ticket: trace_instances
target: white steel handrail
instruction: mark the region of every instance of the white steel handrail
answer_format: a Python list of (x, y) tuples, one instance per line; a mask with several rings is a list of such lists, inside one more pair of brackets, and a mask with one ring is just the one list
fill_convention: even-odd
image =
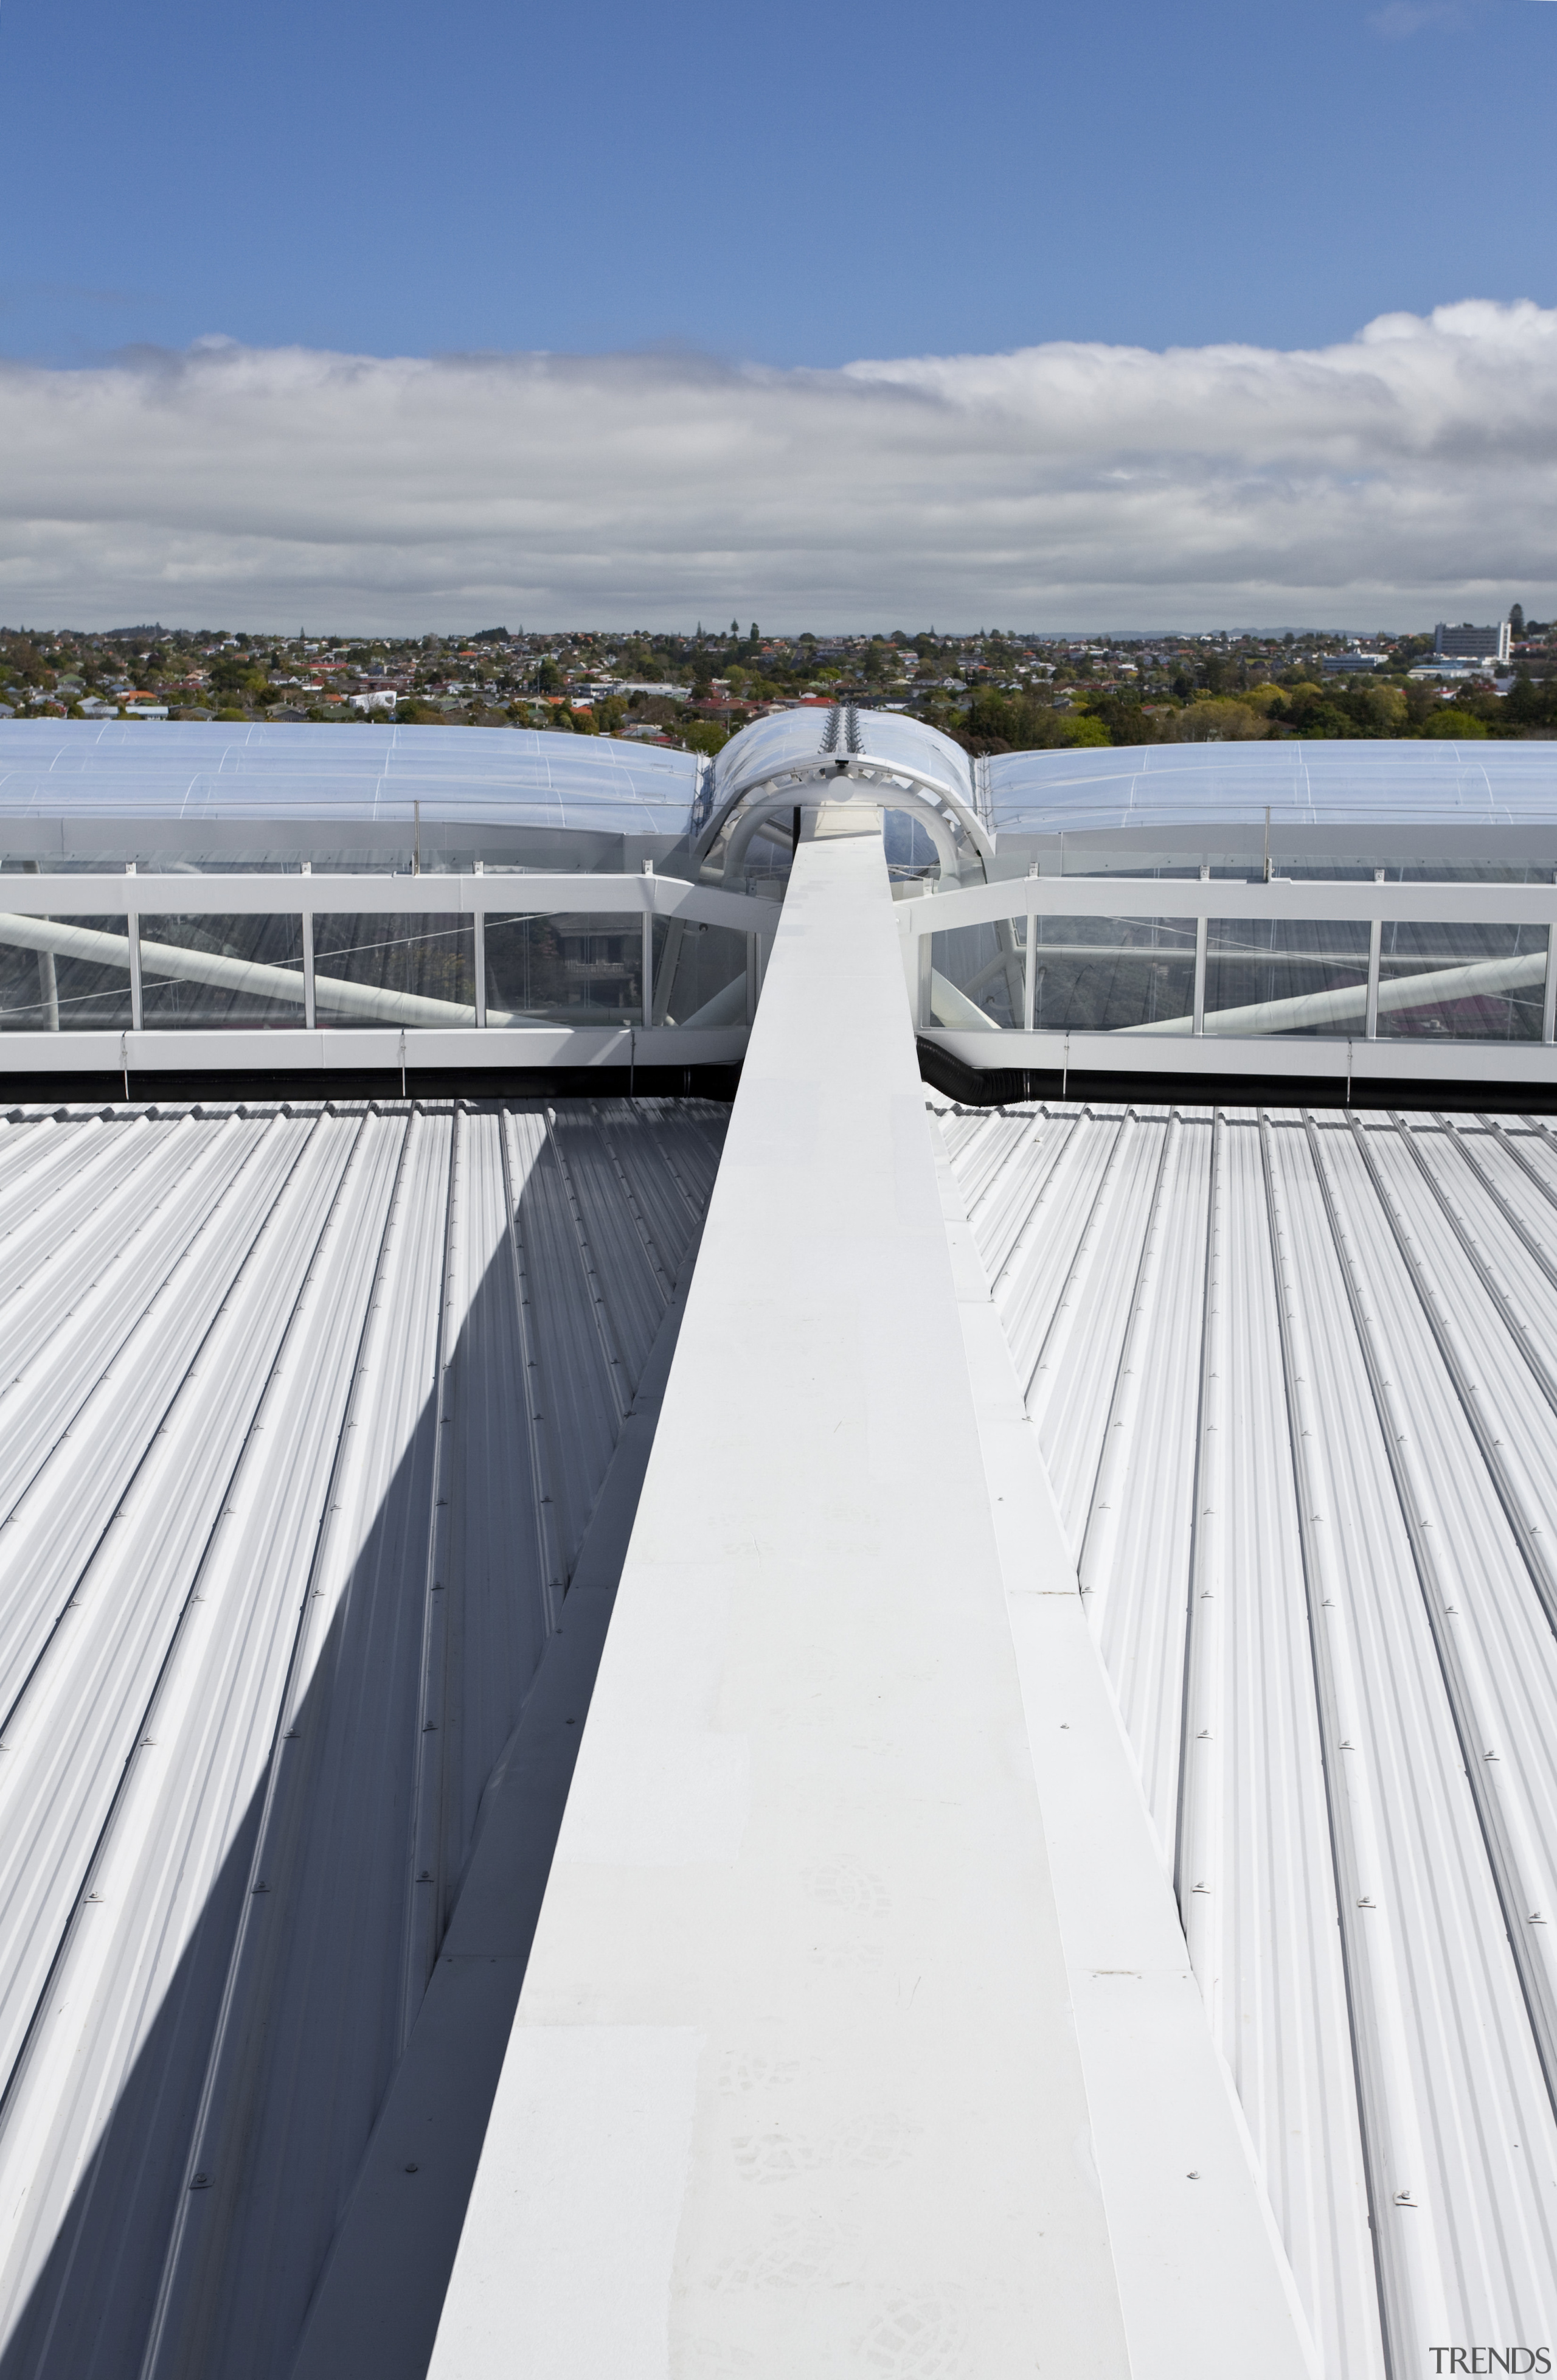
[(1442, 880), (1401, 884), (1362, 880), (1350, 881), (1126, 879), (1110, 875), (1107, 879), (1026, 877), (942, 892), (896, 904), (899, 930), (908, 939), (981, 923), (1037, 916), (1228, 920), (1285, 919), (1355, 922), (1557, 924), (1557, 884), (1491, 884)]
[[(160, 941), (139, 933), (119, 935), (62, 920), (0, 915), (0, 943), (130, 971), (136, 954), (142, 972), (288, 1002), (303, 1010), (308, 1003), (308, 963), (296, 969)], [(314, 1006), (351, 1020), (416, 1026), (474, 1027), (477, 1020), (475, 1006), (343, 979), (313, 970)], [(488, 1010), (487, 1022), (492, 1026), (519, 1025), (546, 1021), (535, 1016)]]
[[(642, 922), (644, 1024), (654, 1022), (653, 919), (715, 925), (747, 935), (748, 963), (740, 976), (682, 1025), (747, 1024), (763, 967), (762, 949), (778, 929), (777, 905), (644, 871), (629, 877), (588, 874), (338, 876), (247, 871), (241, 875), (6, 875), (3, 889), (10, 907), (0, 913), (0, 944), (36, 951), (42, 959), (74, 958), (124, 970), (131, 986), (135, 1029), (141, 1029), (142, 972), (295, 1004), (309, 1026), (321, 1016), (332, 1022), (448, 1029), (549, 1026), (547, 1016), (489, 1008), (483, 970), (477, 972), (475, 1005), (347, 980), (320, 970), (315, 962), (312, 924), (321, 915), (469, 917), (479, 935), (489, 917), (616, 916)], [(304, 925), (302, 965), (296, 969), (165, 941), (141, 930), (145, 917), (297, 916)], [(125, 918), (123, 934), (72, 921), (105, 916)]]
[[(1024, 1030), (1032, 1030), (1035, 920), (1041, 917), (1161, 920), (1195, 928), (1192, 1008), (1188, 1014), (1116, 1028), (1097, 1038), (1255, 1038), (1361, 1023), (1365, 1040), (1376, 1039), (1379, 1016), (1455, 1000), (1542, 987), (1542, 1041), (1557, 1039), (1557, 884), (1397, 883), (1189, 879), (1063, 879), (1032, 876), (900, 902), (896, 909), (910, 986), (920, 1027), (1006, 1031), (928, 963), (934, 935), (967, 927), (1026, 921)], [(1356, 985), (1206, 1013), (1207, 924), (1213, 919), (1231, 923), (1297, 921), (1369, 924), (1367, 975)], [(1547, 951), (1482, 958), (1382, 980), (1382, 927), (1393, 923), (1547, 928)], [(1251, 962), (1298, 953), (1263, 953), (1253, 948), (1235, 955)]]
[(556, 873), (318, 874), (254, 870), (235, 874), (137, 872), (0, 873), (0, 902), (10, 914), (54, 917), (147, 914), (161, 916), (384, 914), (481, 915), (621, 914), (676, 917), (771, 937), (778, 928), (778, 908), (768, 901), (647, 871), (633, 874)]

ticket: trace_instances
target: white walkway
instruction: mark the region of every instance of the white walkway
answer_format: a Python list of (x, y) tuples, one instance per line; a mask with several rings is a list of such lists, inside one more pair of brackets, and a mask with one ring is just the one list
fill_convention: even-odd
[[(850, 2374), (1016, 2380), (1016, 2375), (1301, 2374), (1308, 2363), (1197, 2003), (1170, 1978), (1146, 1985), (1135, 2038), (1110, 2002), (1084, 2015), (1094, 2062), (1126, 2070), (1147, 2149), (1144, 2185), (1119, 2194), (1099, 2159), (1065, 1955), (1100, 1962), (1099, 1941), (1175, 1958), (1119, 1739), (1092, 1724), (1078, 1770), (1044, 1763), (1047, 1791), (1098, 1796), (1102, 1820), (1059, 1812), (1053, 1875), (1028, 1729), (1047, 1721), (1045, 1670), (1088, 1654), (1085, 1630), (1027, 1629), (1020, 1679), (1000, 1543), (1002, 1385), (978, 1368), (977, 1284), (958, 1290), (876, 824), (832, 814), (848, 830), (802, 846), (769, 969), (545, 1903), (432, 2362), (433, 2380), (825, 2380)], [(1200, 2182), (1184, 2171), (1150, 2097), (1153, 2074), (1217, 2169)], [(1127, 1907), (1079, 1926), (1056, 1895), (1086, 1903), (1097, 1858), (1117, 1860)], [(1063, 1554), (1050, 1508), (1017, 1483), (1026, 1519), (1051, 1585)], [(1103, 2093), (1108, 2155), (1135, 2159), (1118, 2084)], [(1079, 1686), (1076, 1718), (1108, 1716), (1098, 1677)]]

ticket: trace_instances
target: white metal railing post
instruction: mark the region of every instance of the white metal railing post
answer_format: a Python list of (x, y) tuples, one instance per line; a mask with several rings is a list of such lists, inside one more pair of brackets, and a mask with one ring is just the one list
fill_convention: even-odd
[[(1192, 1037), (1203, 1037), (1209, 921), (1203, 914), (1196, 919), (1196, 932), (1192, 1010)], [(1201, 880), (1207, 881), (1210, 878), (1210, 864), (1202, 861), (1200, 870)]]
[[(485, 940), (485, 907), (478, 900), (474, 905), (473, 919), (473, 957), (476, 1026), (478, 1030), (487, 1026), (487, 990)], [(483, 862), (478, 857), (474, 863), (474, 872), (477, 877), (483, 876)]]
[[(139, 1033), (143, 1029), (143, 1001), (139, 924), (139, 912), (131, 909), (127, 916), (127, 936), (128, 950), (131, 1029)], [(138, 872), (134, 860), (127, 863), (126, 873), (132, 876)]]
[(918, 937), (916, 1025), (921, 1030), (933, 1027), (935, 1021), (933, 1007), (933, 937), (930, 931), (922, 930)]
[[(301, 934), (304, 993), (304, 1024), (307, 1030), (315, 1030), (317, 1023), (315, 976), (314, 922), (312, 910), (305, 905), (301, 917)], [(304, 860), (300, 871), (306, 876), (312, 876), (311, 861)]]
[[(1370, 928), (1370, 947), (1365, 1014), (1365, 1039), (1371, 1041), (1377, 1039), (1379, 992), (1382, 958), (1382, 918), (1373, 918)], [(1374, 881), (1381, 884), (1384, 880), (1384, 869), (1374, 870)]]
[[(1023, 1030), (1032, 1032), (1034, 1025), (1035, 988), (1035, 955), (1036, 896), (1030, 890), (1025, 916), (1026, 937), (1023, 998)], [(1038, 875), (1035, 862), (1029, 869), (1030, 883)]]
[(1557, 930), (1548, 927), (1547, 962), (1543, 990), (1542, 1041), (1550, 1045), (1557, 1037)]
[(652, 1027), (654, 1020), (653, 954), (654, 896), (654, 869), (652, 860), (644, 860), (642, 869), (644, 883), (642, 929), (642, 1023), (645, 1027)]

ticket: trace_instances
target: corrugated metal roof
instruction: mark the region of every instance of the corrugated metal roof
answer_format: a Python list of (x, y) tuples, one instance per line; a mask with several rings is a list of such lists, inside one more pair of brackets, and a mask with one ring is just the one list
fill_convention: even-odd
[(28, 1112), (0, 1123), (0, 1481), (6, 1571), (0, 1622), (0, 2371), (32, 2375), (272, 2374), (285, 2369), (459, 1890), (486, 1782), (513, 1729), (713, 1182), (724, 1111), (697, 1103), (577, 1102)]
[(1075, 1552), (1092, 1623), (1128, 1731), (1216, 2038), (1232, 2071), (1327, 2372), (1421, 2373), (1432, 2345), (1549, 2343), (1557, 2322), (1557, 1137), (1529, 1119), (1064, 1106), (943, 1116), (943, 1128)]

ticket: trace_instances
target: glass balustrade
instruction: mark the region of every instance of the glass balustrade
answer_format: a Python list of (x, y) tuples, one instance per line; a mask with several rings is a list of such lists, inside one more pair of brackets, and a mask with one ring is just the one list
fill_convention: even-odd
[(130, 947), (124, 916), (38, 918), (7, 914), (0, 917), (0, 1032), (124, 1031), (132, 1025)]
[(1365, 1030), (1370, 931), (1368, 922), (1277, 918), (1208, 920), (1203, 1028), (1206, 1034), (1322, 1038), (1358, 1035)]
[(196, 1030), (297, 1028), (305, 1024), (302, 917), (282, 914), (205, 917), (148, 914), (139, 920), (142, 1023), (147, 1029)]

